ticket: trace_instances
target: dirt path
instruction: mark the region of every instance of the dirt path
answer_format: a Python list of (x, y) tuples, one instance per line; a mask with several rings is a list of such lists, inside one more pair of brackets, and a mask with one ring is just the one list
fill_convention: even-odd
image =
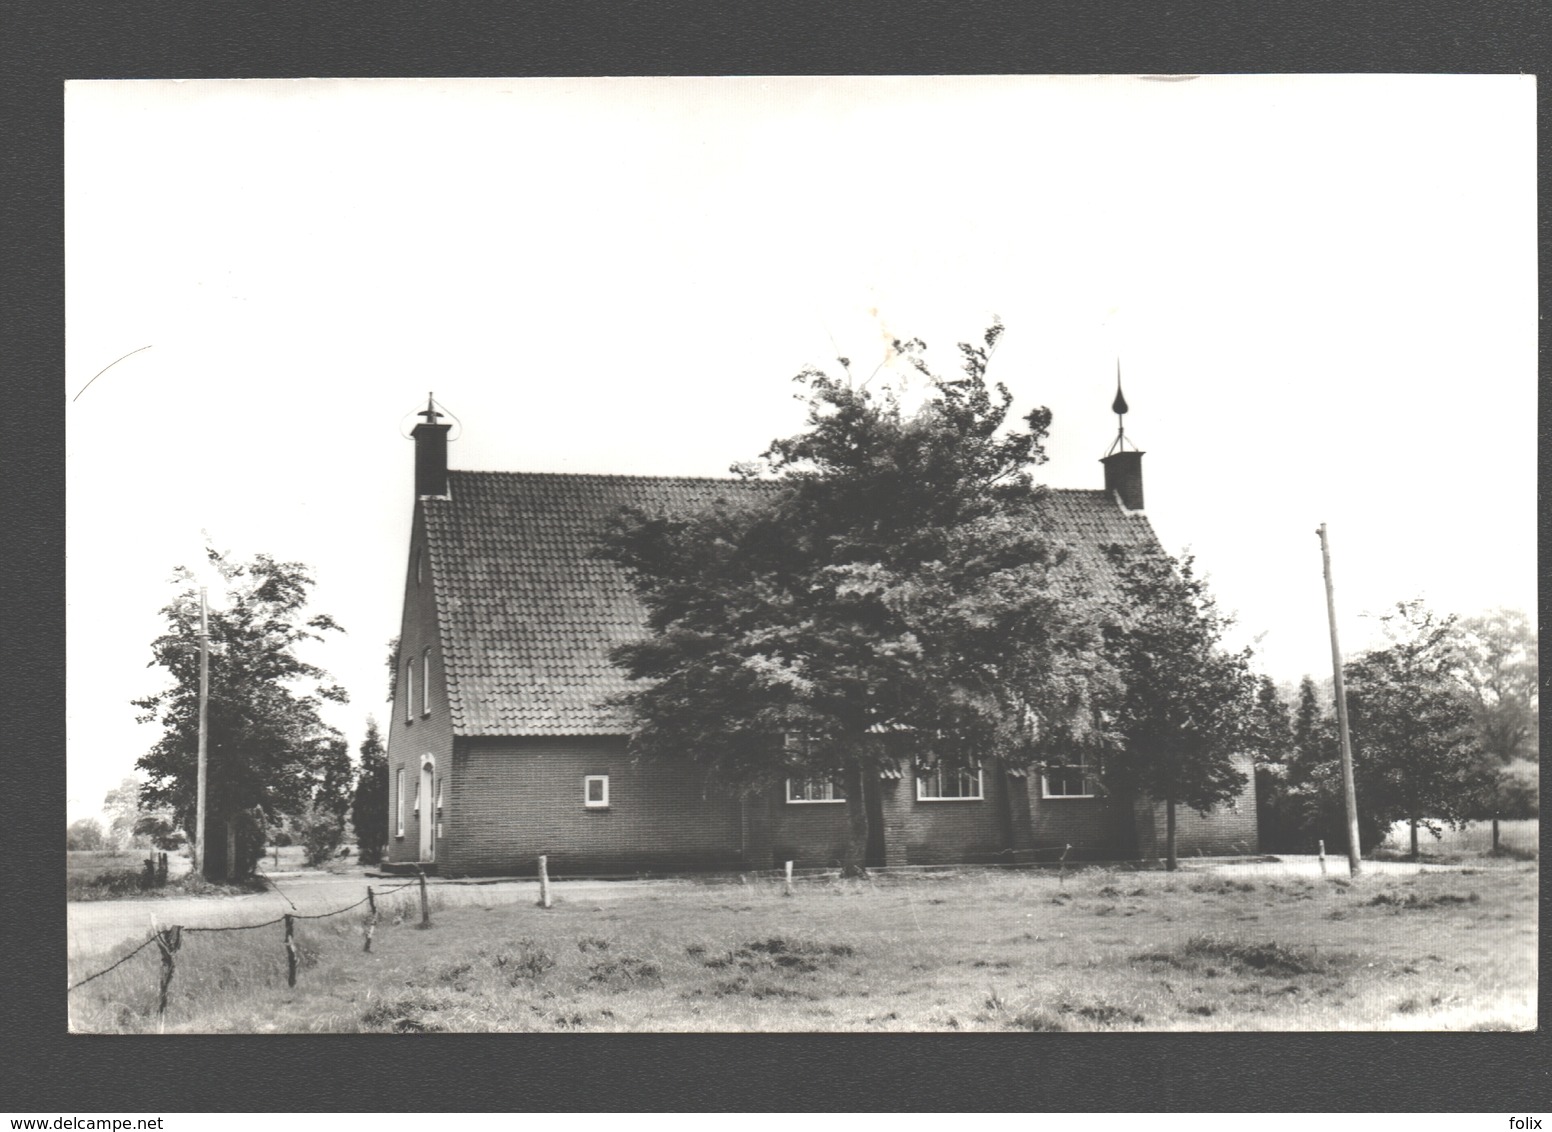
[[(73, 902), (67, 903), (67, 942), (72, 959), (105, 952), (123, 942), (147, 939), (153, 916), (159, 925), (216, 926), (265, 922), (289, 912), (312, 914), (332, 911), (363, 899), (369, 883), (378, 894), (406, 883), (403, 878), (368, 878), (358, 872), (339, 874), (308, 872), (292, 874), (276, 873), (271, 878), (279, 890), (236, 896), (185, 897)], [(427, 886), (437, 905), (528, 903), (537, 899), (537, 881), (523, 880), (476, 884), (431, 880)], [(662, 889), (673, 881), (556, 881), (553, 886), (556, 900), (598, 901), (623, 899)], [(384, 902), (418, 897), (413, 887), (392, 893)]]

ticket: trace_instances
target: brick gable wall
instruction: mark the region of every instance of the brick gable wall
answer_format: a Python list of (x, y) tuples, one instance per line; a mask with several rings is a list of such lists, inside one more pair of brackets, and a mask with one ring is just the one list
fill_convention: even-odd
[[(452, 727), (447, 703), (442, 644), (440, 639), (429, 555), (424, 553), (425, 535), (422, 508), (417, 504), (406, 577), (397, 672), (388, 741), (390, 862), (412, 862), (421, 860), (421, 822), (436, 822), (435, 801), (437, 787), (441, 788), (444, 805), (440, 818), (444, 832), (452, 819), (449, 773), (452, 753)], [(432, 798), (423, 798), (419, 816), (413, 807), (420, 769), (428, 754), (434, 762)], [(411, 657), (415, 658), (414, 716), (407, 721), (405, 663)], [(404, 836), (396, 836), (398, 772), (404, 771)], [(424, 649), (431, 649), (430, 712), (422, 702)], [(433, 837), (433, 858), (440, 858), (442, 847)], [(421, 560), (417, 579), (417, 553)]]

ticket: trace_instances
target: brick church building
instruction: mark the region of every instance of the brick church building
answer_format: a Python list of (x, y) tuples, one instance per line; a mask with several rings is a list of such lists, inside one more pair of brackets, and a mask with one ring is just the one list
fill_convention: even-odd
[[(838, 861), (847, 839), (846, 805), (827, 784), (789, 780), (783, 790), (747, 801), (706, 791), (695, 767), (634, 762), (627, 752), (628, 722), (607, 700), (627, 689), (627, 677), (609, 659), (610, 649), (645, 633), (646, 616), (621, 567), (595, 553), (598, 536), (620, 507), (685, 508), (718, 496), (763, 490), (762, 484), (728, 479), (460, 471), (447, 469), (447, 426), (430, 407), (415, 430), (415, 496), (389, 742), (391, 864), (418, 863), (446, 875), (524, 875), (547, 853), (553, 873), (574, 876), (772, 868), (789, 859), (804, 868)], [(865, 783), (872, 865), (1049, 860), (1066, 844), (1086, 859), (1156, 857), (1163, 851), (1163, 805), (1143, 800), (1124, 803), (1098, 790), (1081, 765), (1040, 775), (987, 754), (975, 771), (914, 776), (907, 767)], [(1082, 571), (1101, 596), (1118, 583), (1105, 546), (1158, 546), (1143, 508), (1141, 451), (1115, 450), (1105, 457), (1103, 489), (1051, 489), (1045, 504), (1053, 535), (1069, 547), (1068, 567)], [(1257, 850), (1253, 782), (1239, 799), (1206, 816), (1180, 809), (1177, 836), (1181, 855), (1245, 853)]]

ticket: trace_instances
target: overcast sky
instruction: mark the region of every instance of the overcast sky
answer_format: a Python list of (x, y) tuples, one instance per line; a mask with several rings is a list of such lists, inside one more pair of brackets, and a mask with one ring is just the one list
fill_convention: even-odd
[(1008, 327), (990, 373), (1013, 390), (1019, 414), (1041, 403), (1055, 411), (1046, 483), (1100, 487), (1118, 357), (1143, 466), (1149, 516), (1168, 550), (1193, 550), (1265, 671), (1282, 681), (1331, 671), (1316, 525), (1330, 524), (1342, 642), (1349, 654), (1374, 641), (1372, 613), (1417, 595), (1450, 613), (1535, 605), (1536, 316), (1534, 79), (1529, 76), (1247, 76), (1170, 82), (1127, 77), (90, 82), (66, 86), (68, 534), (68, 817), (90, 815), (158, 735), (128, 704), (164, 683), (148, 662), (175, 565), (198, 563), (204, 538), (242, 557), (260, 551), (312, 566), (317, 605), (349, 630), (312, 655), (352, 692), (331, 718), (357, 747), (369, 712), (387, 727), (385, 645), (398, 630), (412, 498), (412, 418), (430, 390), (456, 417), (453, 468), (716, 476), (801, 424), (791, 376), (843, 354), (869, 372), (893, 337), (922, 337), (945, 372), (995, 315)]

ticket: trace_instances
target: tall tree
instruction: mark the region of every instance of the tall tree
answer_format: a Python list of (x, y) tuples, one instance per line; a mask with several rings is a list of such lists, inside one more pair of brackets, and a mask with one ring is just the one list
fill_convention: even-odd
[(110, 816), (110, 823), (105, 833), (106, 840), (115, 848), (122, 849), (130, 847), (137, 835), (136, 827), (142, 816), (141, 799), (142, 784), (137, 777), (125, 777), (119, 785), (105, 794), (103, 805), (104, 812)]
[[(265, 824), (304, 810), (340, 737), (319, 715), (323, 701), (346, 702), (346, 694), (321, 668), (300, 656), (302, 646), (340, 628), (327, 614), (308, 614), (306, 607), (313, 580), (305, 566), (260, 555), (241, 563), (209, 548), (206, 556), (223, 580), (227, 595), (210, 611), (207, 797), (203, 868), (208, 878), (250, 876), (263, 850)], [(159, 722), (164, 734), (136, 765), (146, 774), (145, 803), (170, 809), (183, 829), (194, 828), (197, 786), (199, 596), (193, 573), (181, 567), (173, 577), (179, 591), (163, 611), (167, 629), (152, 642), (153, 663), (168, 671), (172, 686), (135, 702), (142, 722)]]
[(350, 759), (348, 744), (343, 736), (335, 735), (324, 740), (315, 774), (315, 783), (311, 799), (312, 806), (326, 811), (342, 821), (351, 807), (355, 783), (355, 770)]
[(1159, 552), (1121, 556), (1126, 603), (1108, 631), (1109, 652), (1124, 686), (1113, 713), (1122, 740), (1105, 762), (1106, 784), (1127, 794), (1144, 794), (1166, 804), (1166, 868), (1177, 868), (1176, 807), (1183, 804), (1204, 813), (1242, 791), (1247, 778), (1235, 765), (1236, 758), (1255, 750), (1259, 734), (1257, 682), (1251, 671), (1248, 651), (1229, 652), (1222, 643), (1231, 619), (1221, 614), (1189, 557), (1179, 561)]
[(772, 477), (768, 490), (724, 499), (691, 514), (628, 513), (612, 533), (607, 550), (628, 569), (649, 614), (649, 636), (617, 650), (615, 660), (647, 684), (624, 699), (637, 720), (633, 749), (646, 757), (691, 758), (717, 779), (744, 790), (777, 785), (785, 777), (833, 778), (845, 796), (849, 822), (848, 871), (862, 867), (868, 838), (867, 797), (885, 763), (898, 756), (923, 768), (963, 765), (985, 754), (1024, 749), (1026, 719), (1038, 714), (1045, 741), (1089, 741), (1096, 728), (1093, 704), (1107, 677), (1096, 614), (1060, 582), (1030, 471), (1043, 462), (1050, 411), (1038, 408), (1009, 428), (1010, 393), (984, 376), (1002, 327), (995, 323), (979, 344), (962, 344), (963, 377), (943, 379), (930, 372), (919, 340), (892, 344), (923, 379), (920, 404), (907, 408), (901, 384), (854, 383), (846, 358), (840, 379), (811, 368), (798, 376), (809, 400), (806, 430), (771, 444), (760, 463), (734, 468), (747, 478)]
[(1534, 626), (1522, 611), (1503, 609), (1456, 622), (1457, 674), (1468, 695), (1479, 744), (1485, 754), (1505, 765), (1519, 758), (1536, 760), (1539, 752), (1538, 637)]
[(350, 817), (357, 837), (359, 859), (363, 864), (374, 865), (381, 861), (389, 841), (389, 777), (386, 753), (375, 718), (368, 716), (366, 735), (359, 749), (360, 763)]
[(1354, 752), (1356, 786), (1361, 807), (1387, 825), (1400, 819), (1409, 822), (1411, 855), (1417, 858), (1419, 826), (1438, 834), (1440, 823), (1458, 824), (1471, 816), (1472, 802), (1481, 791), (1479, 751), (1470, 704), (1457, 679), (1454, 617), (1438, 617), (1418, 600), (1402, 602), (1382, 620), (1388, 644), (1365, 653), (1344, 667)]
[(1275, 683), (1264, 674), (1258, 681), (1255, 743), (1254, 747), (1257, 819), (1259, 837), (1263, 850), (1280, 848), (1288, 838), (1292, 825), (1293, 799), (1288, 785), (1289, 765), (1295, 752), (1293, 721), (1287, 705)]
[(82, 818), (70, 824), (67, 829), (67, 850), (76, 851), (93, 851), (103, 849), (105, 841), (104, 834), (100, 822), (95, 818)]

